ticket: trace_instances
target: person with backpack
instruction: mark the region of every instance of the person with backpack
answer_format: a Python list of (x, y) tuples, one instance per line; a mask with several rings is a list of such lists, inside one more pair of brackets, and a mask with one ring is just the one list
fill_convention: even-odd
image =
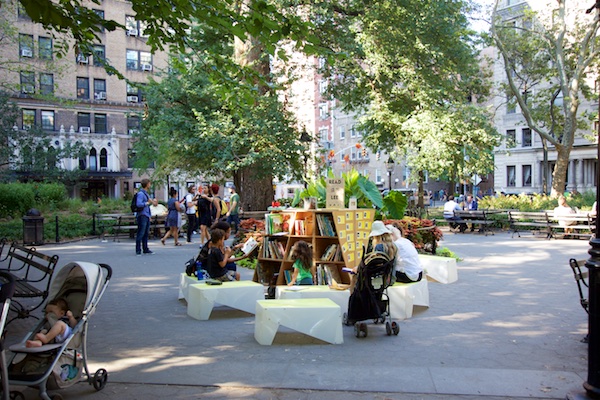
[(226, 218), (226, 213), (227, 215), (228, 209), (227, 204), (221, 198), (218, 194), (219, 192), (219, 185), (214, 183), (210, 187), (211, 194), (213, 201), (212, 216), (213, 214), (213, 223), (216, 223)]
[(236, 193), (236, 189), (235, 185), (231, 185), (230, 188), (231, 195), (230, 200), (230, 207), (227, 213), (226, 212), (227, 221), (232, 227), (232, 228), (236, 234), (240, 223), (239, 215), (240, 207), (240, 196)]
[(151, 199), (148, 191), (150, 187), (150, 179), (144, 178), (141, 182), (141, 189), (135, 196), (136, 201), (135, 204), (137, 208), (136, 215), (137, 230), (136, 239), (136, 255), (141, 256), (143, 250), (143, 254), (154, 254), (148, 247), (148, 240), (150, 228), (150, 220), (151, 218), (150, 205), (157, 205), (158, 201), (155, 199)]

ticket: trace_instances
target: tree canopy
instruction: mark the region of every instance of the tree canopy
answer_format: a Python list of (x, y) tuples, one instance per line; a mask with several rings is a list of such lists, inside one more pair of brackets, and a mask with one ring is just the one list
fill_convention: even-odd
[(524, 122), (543, 139), (556, 148), (557, 158), (553, 173), (552, 194), (557, 195), (564, 191), (570, 153), (573, 148), (578, 129), (589, 130), (591, 116), (581, 112), (580, 108), (582, 101), (594, 97), (589, 83), (594, 81), (592, 71), (597, 71), (600, 46), (598, 31), (600, 24), (600, 8), (587, 15), (577, 1), (557, 0), (554, 7), (537, 11), (527, 8), (520, 8), (518, 14), (511, 14), (498, 8), (500, 2), (496, 0), (492, 16), (491, 37), (499, 52), (504, 69), (506, 82), (501, 89), (506, 95), (507, 101), (511, 107), (518, 105)]

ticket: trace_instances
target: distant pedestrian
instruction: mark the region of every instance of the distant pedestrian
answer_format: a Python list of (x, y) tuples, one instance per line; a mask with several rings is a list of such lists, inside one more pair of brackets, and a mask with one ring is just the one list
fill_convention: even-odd
[(167, 206), (168, 211), (165, 223), (165, 227), (168, 229), (164, 236), (161, 238), (161, 242), (164, 246), (167, 238), (170, 236), (174, 237), (175, 246), (181, 246), (181, 243), (179, 241), (179, 223), (181, 207), (180, 203), (177, 200), (177, 190), (173, 187), (171, 187), (169, 192), (170, 196)]
[(197, 224), (196, 213), (196, 207), (198, 202), (198, 198), (196, 195), (196, 185), (192, 185), (188, 187), (188, 193), (185, 198), (186, 211), (187, 223), (187, 242), (190, 243), (193, 241), (191, 239), (195, 228)]
[(229, 209), (226, 215), (227, 219), (227, 223), (229, 223), (232, 227), (232, 229), (236, 234), (240, 223), (239, 215), (240, 205), (240, 196), (236, 192), (236, 188), (234, 184), (230, 188), (231, 197), (230, 198), (230, 204)]
[(136, 213), (137, 230), (136, 239), (136, 255), (141, 255), (143, 250), (143, 254), (154, 254), (148, 247), (148, 240), (150, 228), (150, 217), (151, 219), (150, 205), (157, 205), (158, 203), (156, 199), (151, 199), (148, 191), (151, 183), (149, 179), (146, 178), (141, 180), (141, 188), (136, 197), (136, 206), (141, 210)]

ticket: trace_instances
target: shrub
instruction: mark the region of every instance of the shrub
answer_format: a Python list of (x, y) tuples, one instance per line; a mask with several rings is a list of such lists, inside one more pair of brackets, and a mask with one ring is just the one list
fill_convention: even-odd
[[(479, 201), (479, 208), (490, 209), (512, 209), (522, 211), (535, 211), (552, 210), (558, 205), (557, 198), (552, 198), (544, 194), (535, 194), (529, 195), (525, 194), (521, 194), (516, 196), (510, 195), (502, 195), (495, 197), (486, 196)], [(595, 199), (595, 194), (587, 191), (585, 194), (567, 195), (567, 200), (570, 206), (578, 208), (582, 210), (589, 210)]]
[(35, 194), (32, 185), (17, 183), (10, 183), (6, 184), (0, 184), (0, 217), (23, 217), (29, 209), (33, 208), (36, 204)]
[[(437, 243), (443, 236), (442, 230), (434, 226), (434, 221), (427, 219), (420, 219), (412, 217), (405, 217), (400, 220), (384, 220), (385, 225), (391, 224), (401, 229), (403, 237), (404, 237), (411, 241), (419, 251), (431, 250), (427, 248), (427, 247)], [(424, 230), (418, 230), (419, 228), (432, 227), (432, 229)]]

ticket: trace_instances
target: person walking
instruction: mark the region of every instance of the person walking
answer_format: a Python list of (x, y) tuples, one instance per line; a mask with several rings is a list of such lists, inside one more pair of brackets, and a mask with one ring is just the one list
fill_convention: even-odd
[(179, 222), (181, 207), (179, 201), (177, 201), (177, 190), (173, 187), (171, 187), (169, 192), (170, 196), (167, 206), (168, 211), (165, 223), (165, 227), (169, 229), (161, 239), (161, 243), (164, 245), (167, 238), (170, 236), (174, 237), (175, 246), (182, 246), (178, 239), (179, 233)]
[(240, 205), (240, 196), (236, 192), (236, 188), (234, 184), (230, 188), (231, 197), (230, 198), (230, 206), (228, 211), (226, 215), (227, 219), (227, 223), (229, 223), (232, 227), (232, 229), (236, 234), (240, 223), (239, 215)]
[(136, 205), (139, 211), (136, 214), (137, 231), (136, 238), (136, 255), (140, 256), (142, 253), (147, 254), (154, 254), (148, 247), (148, 240), (150, 228), (150, 217), (151, 219), (150, 205), (157, 205), (158, 203), (156, 199), (151, 199), (148, 191), (150, 187), (150, 179), (144, 178), (141, 182), (141, 188), (136, 197)]
[(192, 185), (188, 187), (188, 193), (185, 198), (186, 211), (187, 225), (187, 243), (191, 243), (193, 241), (191, 239), (195, 228), (197, 224), (196, 211), (196, 207), (198, 203), (198, 199), (196, 195), (196, 186)]

